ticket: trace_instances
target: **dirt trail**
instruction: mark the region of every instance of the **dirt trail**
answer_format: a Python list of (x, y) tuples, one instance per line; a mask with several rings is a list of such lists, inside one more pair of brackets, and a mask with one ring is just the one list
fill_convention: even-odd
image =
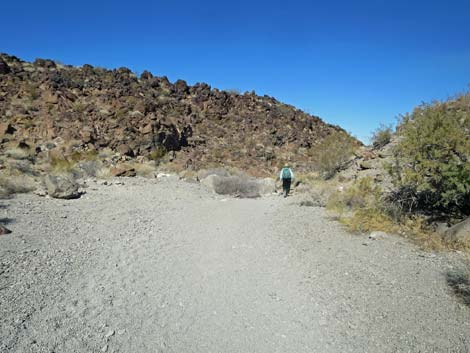
[(457, 302), (446, 285), (444, 273), (459, 263), (447, 256), (423, 253), (402, 239), (393, 237), (375, 241), (345, 233), (339, 225), (329, 220), (322, 208), (298, 207), (295, 197), (286, 199), (274, 196), (256, 200), (227, 199), (209, 194), (198, 185), (174, 181), (150, 181), (125, 179), (125, 185), (107, 186), (92, 184), (83, 198), (73, 201), (43, 199), (33, 195), (23, 195), (5, 202), (0, 214), (12, 220), (8, 227), (15, 232), (0, 239), (0, 352), (7, 352), (276, 352), (470, 352), (470, 310)]

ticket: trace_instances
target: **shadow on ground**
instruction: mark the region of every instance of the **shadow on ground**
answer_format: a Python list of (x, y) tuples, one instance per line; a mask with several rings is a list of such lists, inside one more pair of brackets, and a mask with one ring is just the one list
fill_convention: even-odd
[(10, 218), (0, 218), (0, 225), (7, 225), (11, 223), (13, 223), (14, 220)]
[(455, 295), (466, 305), (470, 308), (470, 270), (465, 270), (461, 269), (459, 270), (449, 271), (446, 275), (446, 279), (448, 284), (452, 289)]

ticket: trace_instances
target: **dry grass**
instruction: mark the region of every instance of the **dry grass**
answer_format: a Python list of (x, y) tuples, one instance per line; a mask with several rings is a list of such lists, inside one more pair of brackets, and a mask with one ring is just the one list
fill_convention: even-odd
[(151, 152), (148, 157), (151, 160), (157, 162), (161, 162), (167, 154), (169, 152), (162, 146), (160, 146), (151, 151)]
[(5, 155), (10, 158), (18, 160), (30, 159), (33, 157), (33, 153), (30, 149), (24, 148), (10, 148), (5, 151)]
[(36, 189), (35, 179), (26, 175), (18, 174), (14, 174), (7, 172), (2, 172), (0, 175), (0, 196), (5, 197), (13, 194), (22, 193), (27, 193), (32, 191)]
[(144, 177), (146, 178), (150, 178), (154, 177), (155, 174), (157, 169), (154, 162), (146, 162), (142, 163), (132, 163), (131, 167), (135, 169), (138, 176)]
[(59, 173), (68, 173), (79, 172), (80, 166), (84, 167), (84, 172), (89, 176), (94, 176), (96, 170), (100, 168), (101, 164), (98, 152), (93, 150), (94, 151), (76, 151), (72, 153), (66, 157), (62, 155), (58, 154), (49, 155), (48, 163), (50, 167), (49, 170), (50, 172)]
[(112, 173), (111, 172), (111, 168), (107, 167), (102, 167), (96, 171), (96, 178), (101, 179), (109, 179), (113, 177)]
[(350, 230), (354, 232), (361, 233), (376, 231), (381, 231), (392, 234), (398, 234), (413, 241), (425, 250), (442, 250), (446, 249), (467, 251), (470, 252), (470, 245), (446, 241), (433, 230), (424, 216), (404, 214), (397, 215), (393, 206), (383, 201), (381, 189), (371, 179), (366, 177), (358, 180), (348, 188), (344, 190), (337, 190), (332, 193), (328, 201), (327, 207), (337, 218), (342, 223)]
[(74, 170), (75, 168), (76, 162), (68, 159), (54, 156), (49, 157), (49, 162), (51, 169), (52, 172), (70, 172)]

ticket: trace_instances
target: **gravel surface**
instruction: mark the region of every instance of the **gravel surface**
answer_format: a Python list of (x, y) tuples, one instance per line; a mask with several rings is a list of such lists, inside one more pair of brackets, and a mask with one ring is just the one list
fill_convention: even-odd
[(454, 255), (424, 253), (401, 238), (390, 236), (374, 240), (347, 233), (319, 207), (300, 207), (296, 196), (285, 199), (275, 195), (255, 200), (226, 198), (208, 193), (199, 185), (170, 180), (123, 179), (107, 185), (91, 182), (82, 199), (65, 201), (24, 194), (4, 202), (0, 214), (14, 233), (0, 236), (0, 352), (179, 352), (470, 352), (470, 310), (456, 299), (446, 284), (445, 272), (462, 265)]

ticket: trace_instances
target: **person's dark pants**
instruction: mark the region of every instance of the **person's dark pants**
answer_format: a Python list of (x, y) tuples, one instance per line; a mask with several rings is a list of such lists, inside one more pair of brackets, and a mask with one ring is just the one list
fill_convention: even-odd
[(290, 191), (291, 183), (291, 179), (283, 179), (283, 188), (284, 196), (287, 197)]

